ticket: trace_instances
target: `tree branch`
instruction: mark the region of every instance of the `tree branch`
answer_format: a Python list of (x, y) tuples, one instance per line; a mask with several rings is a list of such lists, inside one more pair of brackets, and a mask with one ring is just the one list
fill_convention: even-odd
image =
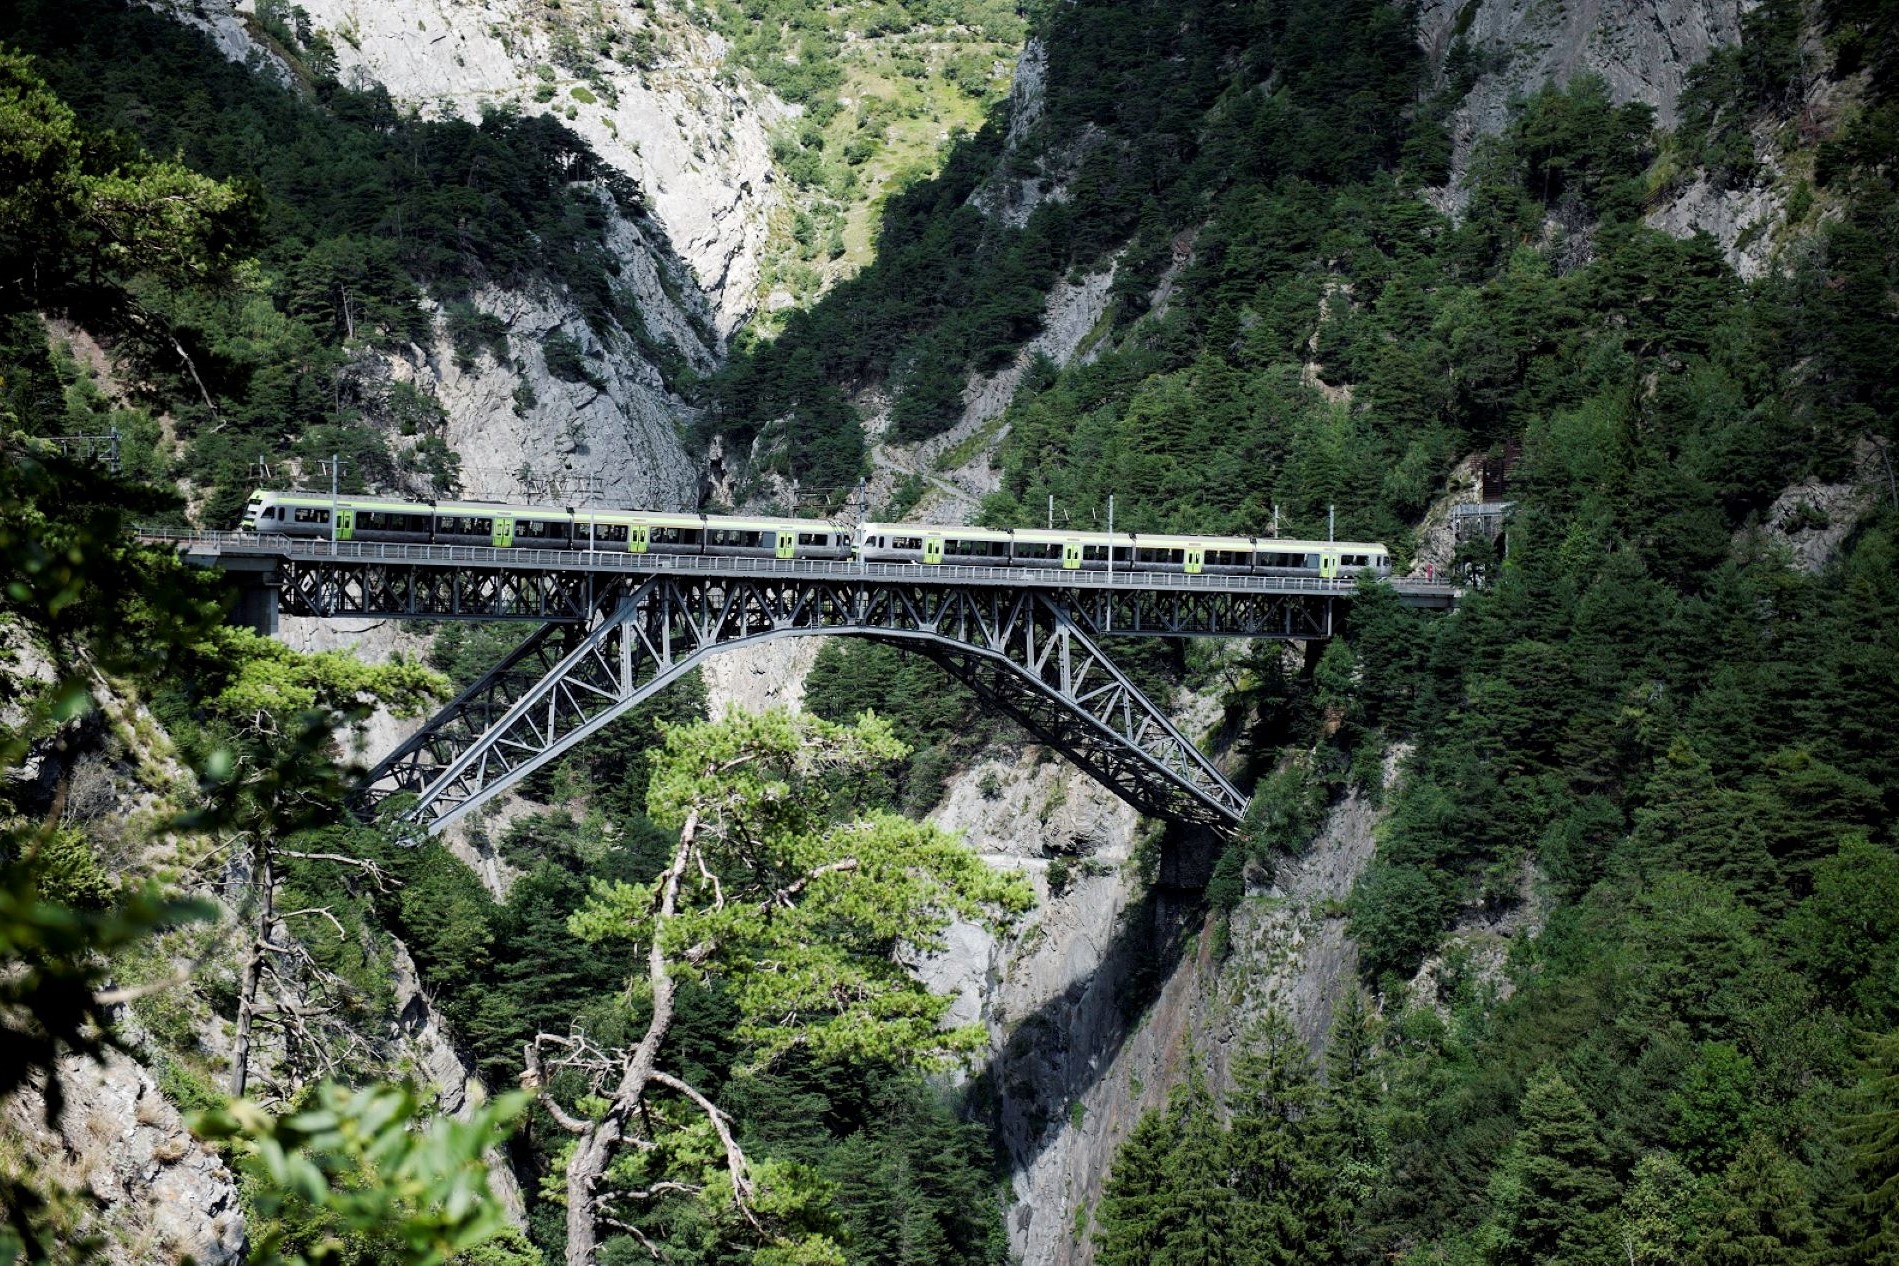
[(554, 1100), (546, 1086), (540, 1048), (543, 1037), (560, 1042), (546, 1034), (537, 1034), (535, 1040), (526, 1044), (524, 1050), (525, 1069), (520, 1079), (522, 1087), (536, 1092), (536, 1096), (558, 1126), (571, 1133), (584, 1135), (590, 1127), (590, 1123), (570, 1114)]
[(347, 940), (347, 934), (343, 926), (327, 907), (309, 907), (283, 913), (278, 915), (279, 921), (285, 921), (291, 918), (304, 915), (318, 915), (324, 918), (335, 928), (339, 941)]
[(387, 892), (391, 885), (400, 886), (400, 882), (394, 879), (377, 863), (371, 860), (333, 853), (315, 853), (278, 849), (275, 854), (281, 858), (327, 861), (353, 867), (365, 874), (379, 891)]
[(794, 899), (812, 882), (826, 874), (856, 871), (860, 865), (856, 858), (845, 858), (817, 867), (787, 887), (776, 890), (761, 906), (761, 913), (768, 911), (774, 905), (790, 909)]
[(696, 1089), (682, 1080), (655, 1068), (651, 1074), (652, 1080), (676, 1090), (694, 1102), (705, 1114), (720, 1138), (725, 1150), (728, 1168), (734, 1184), (734, 1199), (739, 1209), (754, 1227), (760, 1226), (749, 1205), (755, 1190), (747, 1173), (748, 1164), (731, 1131), (725, 1114)]

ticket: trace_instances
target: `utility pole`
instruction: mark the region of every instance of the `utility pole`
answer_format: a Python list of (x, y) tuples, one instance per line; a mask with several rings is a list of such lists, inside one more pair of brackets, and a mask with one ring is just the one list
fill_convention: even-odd
[(1047, 522), (1047, 528), (1052, 531), (1053, 525), (1053, 519), (1054, 499), (1052, 493), (1048, 495)]
[(1328, 543), (1333, 543), (1335, 540), (1335, 506), (1328, 504)]
[(329, 521), (329, 535), (332, 557), (337, 554), (337, 534), (340, 503), (340, 454), (333, 453), (329, 463), (331, 479), (331, 511)]
[(1106, 554), (1106, 572), (1109, 583), (1109, 592), (1105, 595), (1104, 612), (1104, 633), (1112, 630), (1112, 568), (1114, 544), (1114, 524), (1115, 496), (1111, 492), (1108, 499), (1107, 526), (1109, 539)]
[(1272, 534), (1276, 540), (1279, 536), (1279, 507), (1276, 502), (1273, 507)]

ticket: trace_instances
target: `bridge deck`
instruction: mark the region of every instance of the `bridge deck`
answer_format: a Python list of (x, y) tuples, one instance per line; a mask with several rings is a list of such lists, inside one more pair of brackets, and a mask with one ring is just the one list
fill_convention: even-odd
[[(146, 528), (138, 534), (143, 543), (178, 548), (195, 563), (224, 567), (240, 560), (254, 567), (278, 559), (410, 566), (449, 569), (486, 568), (614, 577), (673, 575), (893, 581), (901, 583), (1053, 591), (1171, 592), (1349, 597), (1357, 591), (1356, 580), (1227, 574), (1067, 570), (1050, 568), (866, 563), (857, 561), (627, 553), (312, 540), (279, 536)], [(1461, 590), (1446, 584), (1394, 579), (1390, 584), (1408, 606), (1442, 609), (1454, 607)]]

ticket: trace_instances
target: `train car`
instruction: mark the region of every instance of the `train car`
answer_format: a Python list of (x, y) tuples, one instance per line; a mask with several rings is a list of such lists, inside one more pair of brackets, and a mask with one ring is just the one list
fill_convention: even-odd
[(331, 532), (332, 501), (328, 498), (309, 494), (268, 492), (259, 490), (249, 499), (239, 530), (260, 533), (327, 539)]
[(610, 552), (681, 554), (697, 555), (703, 552), (706, 532), (704, 515), (649, 513), (626, 511), (591, 511), (575, 513), (574, 548)]
[(1390, 575), (1391, 567), (1389, 553), (1383, 545), (1375, 543), (1355, 542), (1333, 542), (1325, 547), (1337, 557), (1336, 574), (1342, 576), (1355, 576), (1361, 573), (1368, 573), (1382, 578)]
[(495, 548), (569, 549), (573, 547), (574, 517), (572, 511), (555, 507), (514, 506), (503, 503), (481, 502), (438, 502), (433, 508), (433, 542), (437, 544), (489, 546)]
[[(1087, 533), (1072, 531), (1024, 528), (1012, 530), (1010, 562), (1013, 566), (1070, 570), (1106, 570), (1111, 538), (1105, 533)], [(1129, 534), (1117, 534), (1113, 537), (1116, 566), (1125, 566), (1132, 538)]]
[(1261, 538), (1256, 541), (1253, 570), (1255, 574), (1312, 577), (1329, 579), (1355, 576), (1363, 571), (1383, 577), (1391, 572), (1388, 551), (1381, 544), (1358, 542), (1330, 542)]
[(706, 516), (704, 553), (710, 555), (790, 559), (794, 558), (847, 559), (852, 555), (852, 540), (850, 530), (819, 520), (756, 519), (731, 516)]
[(1006, 530), (910, 524), (863, 523), (856, 530), (856, 547), (859, 558), (866, 562), (937, 564), (948, 562), (965, 565), (1002, 566), (1009, 563), (1012, 533)]

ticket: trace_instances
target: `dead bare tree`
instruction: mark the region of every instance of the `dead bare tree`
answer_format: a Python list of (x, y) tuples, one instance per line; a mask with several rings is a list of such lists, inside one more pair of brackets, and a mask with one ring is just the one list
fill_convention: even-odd
[(387, 891), (396, 881), (375, 861), (336, 853), (315, 853), (279, 848), (269, 831), (252, 831), (249, 930), (239, 973), (238, 1003), (229, 1085), (232, 1096), (243, 1097), (250, 1086), (256, 1026), (273, 1027), (281, 1039), (293, 1083), (275, 1097), (286, 1098), (309, 1076), (333, 1076), (343, 1070), (362, 1043), (341, 1015), (343, 998), (351, 991), (343, 978), (321, 966), (295, 931), (296, 920), (325, 920), (340, 940), (348, 934), (331, 909), (320, 905), (279, 912), (280, 860), (295, 859), (327, 862), (353, 870), (380, 891)]

